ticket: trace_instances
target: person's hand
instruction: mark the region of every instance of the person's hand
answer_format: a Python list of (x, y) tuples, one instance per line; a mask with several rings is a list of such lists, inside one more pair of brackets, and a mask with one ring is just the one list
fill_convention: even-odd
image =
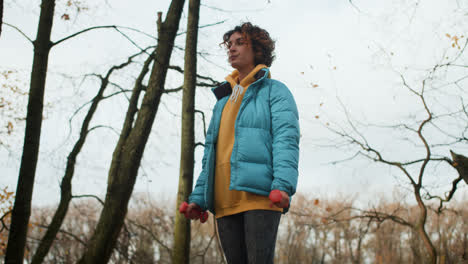
[(187, 202), (183, 202), (180, 206), (179, 208), (179, 212), (185, 215), (186, 218), (194, 220), (195, 219), (200, 219), (201, 224), (202, 223), (206, 222), (208, 218), (208, 214), (206, 211), (202, 211), (201, 207), (197, 204), (193, 203), (188, 204)]
[(189, 203), (191, 204), (188, 204), (185, 214), (186, 217), (190, 219), (199, 219), (201, 215), (202, 210), (201, 207), (194, 203)]
[(289, 196), (286, 192), (279, 190), (272, 190), (270, 193), (269, 197), (271, 202), (269, 207), (273, 207), (273, 205), (279, 208), (287, 208), (289, 205), (289, 200), (290, 202)]

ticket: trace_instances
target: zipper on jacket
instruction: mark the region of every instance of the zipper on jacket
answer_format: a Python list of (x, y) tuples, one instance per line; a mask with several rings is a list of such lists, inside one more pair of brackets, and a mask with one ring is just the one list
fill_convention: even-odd
[[(236, 117), (234, 129), (234, 139), (233, 150), (231, 154), (231, 160), (230, 158), (231, 166), (231, 173), (229, 189), (233, 191), (233, 185), (232, 187), (233, 179), (233, 168), (232, 164), (233, 156), (235, 155), (234, 160), (237, 160), (237, 152), (238, 146), (237, 148), (238, 128), (237, 129), (238, 125), (239, 118), (244, 110), (246, 106), (253, 96), (253, 89), (248, 89), (250, 88), (256, 83), (260, 80), (262, 80), (262, 78), (261, 78), (250, 85), (247, 89), (245, 96), (242, 101), (241, 105)], [(234, 169), (237, 170), (237, 167)], [(236, 162), (236, 166), (238, 165)]]

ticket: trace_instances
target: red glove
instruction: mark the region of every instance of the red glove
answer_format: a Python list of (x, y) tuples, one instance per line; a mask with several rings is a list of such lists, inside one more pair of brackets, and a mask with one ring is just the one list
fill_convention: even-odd
[(287, 193), (286, 192), (275, 189), (270, 192), (269, 196), (270, 202), (271, 200), (270, 207), (273, 207), (274, 204), (276, 207), (283, 208), (287, 208), (289, 205), (289, 197)]
[(183, 214), (184, 214), (187, 219), (200, 219), (200, 222), (203, 223), (207, 221), (208, 217), (208, 212), (206, 211), (202, 211), (200, 207), (196, 205), (196, 207), (192, 206), (189, 209), (189, 205), (187, 202), (183, 202), (180, 206), (179, 208), (179, 212)]

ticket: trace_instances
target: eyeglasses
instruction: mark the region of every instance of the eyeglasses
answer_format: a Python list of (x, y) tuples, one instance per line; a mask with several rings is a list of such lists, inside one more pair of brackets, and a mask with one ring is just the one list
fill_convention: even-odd
[(229, 41), (225, 43), (223, 43), (225, 49), (229, 50), (232, 46), (242, 46), (247, 44), (247, 41), (243, 38), (238, 38), (234, 40), (234, 43), (233, 41)]

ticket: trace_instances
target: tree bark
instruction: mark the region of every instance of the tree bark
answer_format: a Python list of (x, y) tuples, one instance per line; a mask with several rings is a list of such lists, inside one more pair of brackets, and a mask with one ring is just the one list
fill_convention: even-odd
[(0, 37), (2, 32), (3, 18), (3, 4), (4, 6), (3, 0), (0, 0)]
[[(155, 60), (150, 77), (147, 90), (144, 96), (135, 122), (132, 122), (136, 111), (135, 104), (131, 102), (128, 109), (122, 132), (114, 152), (108, 178), (108, 187), (105, 202), (95, 231), (79, 263), (107, 263), (113, 251), (127, 212), (128, 203), (133, 190), (144, 149), (156, 115), (161, 96), (164, 91), (164, 85), (168, 67), (184, 3), (184, 0), (172, 0), (166, 19), (162, 24), (158, 18), (158, 44), (155, 55)], [(138, 96), (133, 93), (131, 100)]]
[[(197, 62), (197, 48), (200, 0), (189, 0), (189, 7), (185, 52), (184, 75), (184, 80), (182, 106), (181, 147), (180, 167), (179, 182), (177, 198), (177, 206), (188, 199), (193, 187), (194, 151), (195, 146), (194, 137), (195, 96), (196, 84)], [(174, 234), (173, 263), (188, 264), (190, 259), (190, 242), (191, 236), (190, 221), (181, 214), (176, 212)]]
[(427, 256), (429, 263), (433, 264), (437, 264), (437, 252), (430, 238), (425, 229), (425, 226), (427, 218), (427, 208), (422, 199), (420, 193), (420, 186), (416, 186), (414, 192), (420, 211), (419, 218), (414, 228), (420, 237), (427, 252), (428, 256)]
[(25, 135), (21, 162), (16, 192), (16, 197), (12, 213), (12, 217), (5, 259), (5, 263), (23, 263), (24, 250), (28, 228), (28, 224), (31, 210), (31, 202), (40, 142), (45, 84), (46, 80), (48, 60), (48, 56), (52, 45), (50, 38), (53, 22), (55, 0), (42, 0), (37, 37), (33, 43), (34, 47), (34, 56), (32, 69), (26, 121)]

